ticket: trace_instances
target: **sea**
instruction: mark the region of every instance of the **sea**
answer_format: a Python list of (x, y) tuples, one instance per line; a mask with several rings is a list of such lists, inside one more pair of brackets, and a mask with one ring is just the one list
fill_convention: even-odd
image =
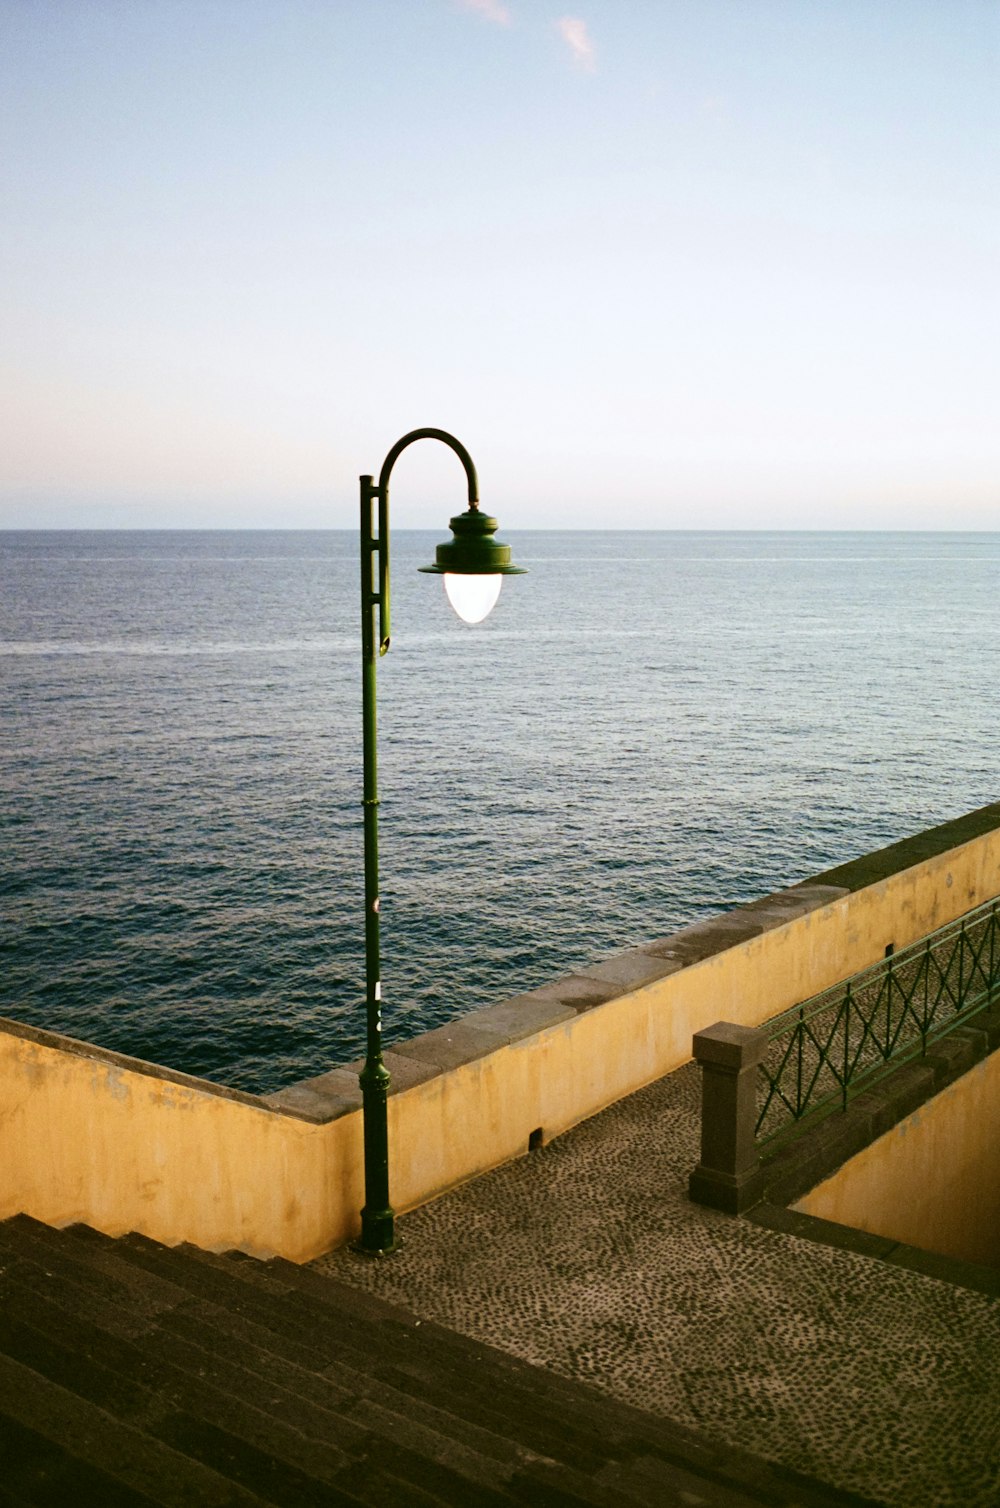
[[(504, 535), (529, 574), (507, 580), (492, 618), (472, 629), (455, 619), (437, 580), (416, 570), (431, 560), (438, 535), (400, 530), (392, 536), (393, 645), (378, 667), (384, 1021), (388, 1045), (1000, 798), (997, 752), (1000, 673), (1000, 533), (514, 532)], [(0, 1014), (248, 1091), (265, 1092), (358, 1058), (364, 1041), (361, 701), (358, 540), (355, 532), (0, 532), (0, 829)]]

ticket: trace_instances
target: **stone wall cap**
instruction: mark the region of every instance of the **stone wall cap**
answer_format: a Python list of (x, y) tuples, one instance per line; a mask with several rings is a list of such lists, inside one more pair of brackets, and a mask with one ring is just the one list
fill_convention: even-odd
[(814, 877), (813, 883), (843, 885), (849, 893), (865, 888), (927, 860), (945, 854), (995, 830), (1000, 828), (1000, 803), (992, 803), (920, 833), (902, 839), (882, 849), (830, 869)]
[(614, 998), (618, 992), (613, 984), (582, 974), (572, 974), (551, 982), (516, 998), (571, 1007), (578, 1015)]
[(698, 921), (643, 946), (643, 951), (653, 956), (673, 963), (676, 968), (682, 968), (724, 952), (755, 936), (759, 936), (764, 929), (761, 922), (739, 911), (734, 911)]
[(488, 1056), (506, 1045), (506, 1038), (477, 1024), (475, 1017), (466, 1016), (403, 1042), (393, 1044), (393, 1053), (435, 1067), (443, 1072), (455, 1069)]
[(672, 974), (684, 967), (684, 960), (668, 958), (650, 952), (647, 947), (638, 947), (585, 967), (581, 972), (581, 977), (613, 986), (615, 995), (631, 993)]
[(264, 1097), (266, 1103), (276, 1110), (320, 1123), (326, 1123), (359, 1110), (362, 1104), (362, 1096), (356, 1075), (342, 1069), (337, 1069), (311, 1080), (298, 1082)]
[[(364, 1059), (294, 1083), (263, 1098), (269, 1108), (315, 1121), (327, 1122), (361, 1109), (364, 1097), (359, 1083), (359, 1075), (364, 1065)], [(389, 1095), (403, 1092), (440, 1074), (441, 1066), (432, 1062), (415, 1061), (408, 1055), (399, 1052), (394, 1048), (383, 1053), (383, 1062), (390, 1075)]]
[(806, 882), (758, 899), (723, 913), (702, 919), (643, 946), (641, 951), (683, 967), (708, 959), (842, 898), (850, 893), (846, 888)]
[(736, 1071), (757, 1065), (765, 1055), (770, 1041), (766, 1031), (729, 1022), (720, 1021), (693, 1034), (693, 1052), (697, 1061)]
[(447, 1071), (476, 1061), (498, 1050), (574, 1018), (582, 1012), (606, 1001), (617, 993), (612, 986), (581, 976), (568, 976), (539, 988), (483, 1008), (404, 1042), (393, 1044), (392, 1053)]
[(556, 999), (540, 998), (530, 993), (516, 996), (480, 1010), (465, 1019), (478, 1030), (487, 1030), (503, 1040), (505, 1044), (513, 1043), (575, 1018), (578, 1013), (575, 1008)]
[(818, 910), (843, 898), (851, 893), (846, 887), (805, 882), (780, 891), (773, 892), (739, 908), (736, 914), (759, 920), (762, 931), (771, 930), (812, 911)]

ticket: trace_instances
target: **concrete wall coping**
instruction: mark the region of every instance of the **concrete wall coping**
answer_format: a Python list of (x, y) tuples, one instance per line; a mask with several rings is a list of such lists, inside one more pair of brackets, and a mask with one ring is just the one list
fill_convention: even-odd
[(1000, 827), (1000, 802), (996, 802), (892, 844), (815, 876), (808, 884), (842, 886), (851, 892), (864, 888), (962, 845)]

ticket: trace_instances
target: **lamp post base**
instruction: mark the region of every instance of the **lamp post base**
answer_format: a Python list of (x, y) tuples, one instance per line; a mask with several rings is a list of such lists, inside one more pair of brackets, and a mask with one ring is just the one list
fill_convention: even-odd
[(361, 1233), (355, 1241), (351, 1243), (351, 1249), (358, 1254), (371, 1257), (381, 1257), (391, 1255), (400, 1249), (402, 1241), (396, 1237), (394, 1214), (392, 1210), (386, 1210), (369, 1212), (366, 1207), (361, 1213), (362, 1225)]

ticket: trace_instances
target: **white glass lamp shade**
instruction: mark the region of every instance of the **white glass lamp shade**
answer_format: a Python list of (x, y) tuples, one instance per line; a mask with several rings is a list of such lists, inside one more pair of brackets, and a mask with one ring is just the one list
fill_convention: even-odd
[(484, 620), (496, 604), (500, 593), (503, 577), (499, 572), (483, 575), (463, 574), (444, 572), (443, 583), (449, 600), (456, 613), (466, 624), (475, 624)]

